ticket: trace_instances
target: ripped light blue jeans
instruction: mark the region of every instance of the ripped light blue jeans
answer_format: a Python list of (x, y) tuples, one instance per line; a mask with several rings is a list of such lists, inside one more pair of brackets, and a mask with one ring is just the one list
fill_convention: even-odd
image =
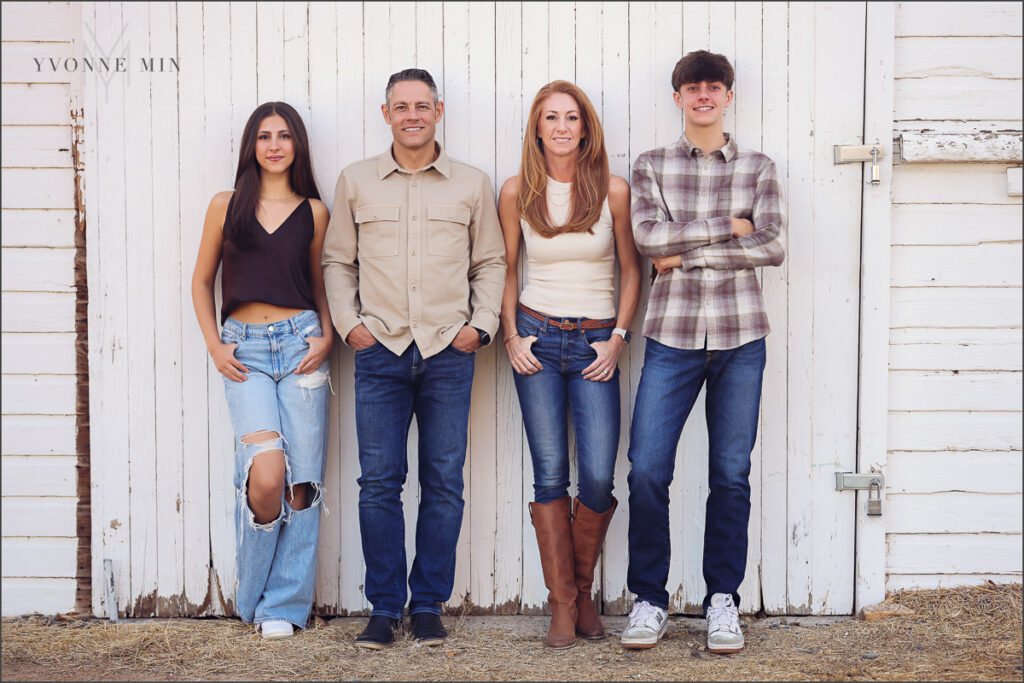
[[(236, 492), (235, 518), (238, 580), (236, 602), (238, 614), (248, 624), (280, 619), (305, 629), (312, 605), (316, 576), (317, 548), (328, 432), (329, 370), (326, 362), (310, 375), (293, 373), (310, 348), (305, 337), (322, 335), (319, 317), (315, 311), (305, 311), (291, 318), (266, 325), (247, 324), (229, 317), (222, 328), (221, 341), (236, 344), (235, 356), (249, 371), (243, 383), (223, 378), (236, 441), (234, 477)], [(285, 456), (285, 484), (278, 518), (266, 524), (257, 523), (247, 497), (249, 471), (257, 453), (283, 449)], [(311, 499), (306, 509), (292, 510), (284, 494), (298, 484), (308, 483)], [(243, 443), (244, 436), (266, 431), (278, 433), (279, 437), (256, 443)]]

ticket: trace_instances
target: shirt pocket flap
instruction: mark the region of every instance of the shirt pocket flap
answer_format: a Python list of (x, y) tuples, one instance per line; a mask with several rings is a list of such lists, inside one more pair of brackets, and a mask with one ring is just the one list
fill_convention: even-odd
[(378, 206), (372, 206), (358, 207), (355, 212), (355, 222), (358, 224), (377, 221), (399, 221), (400, 207), (396, 205), (380, 205)]
[(470, 210), (466, 207), (455, 205), (430, 205), (428, 208), (428, 220), (434, 220), (458, 223), (464, 225), (468, 225), (470, 221)]

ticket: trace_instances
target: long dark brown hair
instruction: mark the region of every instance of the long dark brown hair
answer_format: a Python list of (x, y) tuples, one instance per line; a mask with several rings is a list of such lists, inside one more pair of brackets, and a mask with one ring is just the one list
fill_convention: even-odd
[(290, 184), (296, 194), (306, 198), (321, 199), (313, 173), (307, 132), (299, 113), (287, 103), (278, 101), (261, 104), (251, 114), (245, 126), (241, 141), (230, 215), (224, 226), (224, 239), (232, 242), (240, 248), (250, 248), (255, 242), (255, 218), (259, 195), (262, 169), (256, 159), (256, 143), (260, 125), (265, 118), (275, 115), (282, 116), (292, 136), (294, 157), (289, 169)]
[[(540, 236), (549, 238), (564, 232), (592, 232), (592, 227), (599, 219), (608, 191), (610, 177), (609, 164), (604, 142), (603, 129), (594, 107), (582, 89), (569, 81), (557, 80), (543, 86), (534, 98), (528, 118), (519, 174), (518, 203), (520, 214)], [(585, 136), (580, 142), (576, 173), (571, 192), (571, 210), (566, 225), (552, 227), (547, 204), (547, 173), (542, 142), (537, 133), (544, 101), (553, 93), (562, 93), (570, 96), (577, 102)]]

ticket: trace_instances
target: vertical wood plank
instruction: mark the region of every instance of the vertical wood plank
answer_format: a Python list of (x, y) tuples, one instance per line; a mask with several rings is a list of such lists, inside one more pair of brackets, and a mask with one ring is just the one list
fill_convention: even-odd
[[(125, 492), (130, 491), (128, 436), (128, 357), (126, 244), (123, 133), (124, 85), (122, 79), (86, 79), (85, 109), (90, 119), (93, 142), (87, 145), (86, 163), (98, 170), (87, 183), (87, 212), (89, 289), (90, 415), (104, 415), (107, 419), (91, 428), (93, 511), (93, 560), (94, 602), (104, 604), (98, 612), (106, 616), (112, 608), (123, 614), (129, 605), (131, 585), (130, 504)], [(83, 8), (83, 22), (91, 22), (90, 35), (99, 45), (115, 47), (123, 27), (120, 3), (98, 3)], [(113, 560), (116, 605), (105, 605), (103, 559)]]
[[(336, 42), (338, 38), (336, 5), (324, 3), (310, 3), (308, 7), (308, 49), (310, 110), (309, 115), (309, 133), (313, 167), (321, 197), (328, 207), (332, 207), (334, 180), (339, 169), (337, 139), (351, 137), (351, 133), (341, 135), (337, 126), (338, 76), (341, 71), (337, 63)], [(324, 505), (332, 514), (321, 514), (318, 544), (317, 581), (314, 603), (317, 614), (338, 615), (341, 603), (341, 521), (358, 524), (357, 517), (343, 510), (339, 491), (340, 479), (340, 433), (341, 422), (337, 395), (343, 391), (339, 375), (340, 344), (337, 340), (329, 359), (332, 389), (329, 411), (329, 432), (324, 481)], [(321, 321), (325, 335), (335, 335), (331, 320)]]
[[(813, 264), (814, 230), (814, 203), (810, 189), (813, 181), (815, 155), (813, 141), (806, 133), (815, 126), (814, 94), (815, 82), (814, 44), (805, 38), (814, 33), (815, 6), (806, 4), (794, 4), (790, 6), (789, 36), (789, 182), (790, 194), (788, 271), (789, 275), (788, 302), (790, 322), (787, 339), (789, 396), (810, 396), (813, 389), (814, 358), (811, 351), (814, 329), (813, 292), (815, 286)], [(787, 537), (787, 613), (806, 614), (811, 608), (811, 554), (813, 406), (812, 401), (792, 401), (788, 414)]]
[(286, 3), (277, 1), (255, 2), (256, 36), (256, 51), (249, 53), (250, 58), (255, 53), (257, 60), (257, 99), (261, 102), (281, 100), (285, 98), (285, 71), (284, 12)]
[[(338, 488), (340, 501), (337, 511), (340, 527), (340, 601), (339, 614), (364, 614), (370, 611), (363, 590), (365, 575), (358, 518), (358, 478), (360, 474), (355, 423), (354, 388), (354, 362), (352, 349), (340, 343), (337, 354), (339, 382), (335, 385), (337, 393), (332, 410), (337, 412), (339, 418), (338, 443)], [(346, 166), (370, 154), (376, 154), (383, 150), (367, 150), (363, 115), (373, 107), (363, 107), (364, 98), (379, 105), (383, 100), (380, 83), (374, 86), (378, 89), (364, 92), (363, 6), (358, 3), (343, 3), (335, 6), (337, 17), (336, 56), (338, 67), (337, 74), (336, 131), (347, 131), (346, 135), (337, 134), (337, 167), (329, 180), (332, 198), (337, 173)], [(371, 123), (383, 127), (378, 108)]]
[(363, 7), (363, 29), (362, 52), (363, 77), (362, 92), (352, 102), (354, 106), (362, 107), (364, 115), (364, 140), (365, 156), (373, 156), (384, 152), (392, 142), (390, 127), (383, 121), (379, 105), (384, 103), (384, 90), (388, 79), (392, 71), (388, 42), (379, 38), (383, 36), (390, 36), (390, 25), (389, 6), (384, 3), (365, 3)]
[[(869, 184), (869, 166), (864, 165), (861, 266), (860, 339), (857, 472), (886, 471), (888, 456), (888, 403), (891, 240), (892, 205), (891, 201), (892, 155), (887, 155), (880, 165), (880, 183), (876, 187)], [(887, 3), (869, 3), (866, 12), (864, 142), (884, 141), (891, 136), (894, 104), (895, 32), (895, 6)], [(886, 592), (886, 524), (883, 517), (867, 517), (866, 508), (867, 492), (856, 492), (855, 583), (854, 610), (883, 600)]]
[[(610, 615), (628, 613), (632, 600), (625, 585), (628, 562), (628, 490), (626, 478), (629, 470), (628, 453), (630, 421), (644, 344), (641, 332), (647, 296), (642, 295), (631, 329), (632, 342), (620, 358), (620, 437), (615, 470), (614, 493), (620, 504), (610, 523), (601, 562), (604, 613)], [(631, 101), (629, 11), (624, 3), (602, 2), (601, 35), (601, 58), (602, 62), (601, 87), (605, 140), (611, 172), (629, 181), (631, 170), (630, 137), (630, 109), (620, 103)], [(641, 278), (646, 282), (645, 258)]]
[[(522, 417), (511, 367), (502, 345), (496, 351), (496, 399), (497, 411), (496, 442), (497, 478), (496, 543), (494, 555), (494, 612), (501, 614), (515, 614), (519, 612), (523, 577), (523, 545), (531, 540), (524, 536), (523, 500), (533, 489), (524, 488), (522, 476), (524, 452)], [(495, 128), (503, 133), (495, 138), (495, 179), (498, 190), (505, 179), (518, 173), (522, 146), (523, 102), (527, 97), (522, 91), (522, 38), (521, 3), (499, 3), (496, 7)], [(503, 340), (511, 331), (500, 328), (498, 337)]]
[[(737, 64), (737, 44), (742, 41), (749, 40), (754, 36), (747, 36), (737, 37), (736, 28), (736, 15), (738, 3), (722, 2), (710, 2), (709, 38), (709, 49), (713, 52), (726, 55), (735, 68)], [(736, 131), (736, 106), (726, 109), (723, 118), (724, 131)]]
[(308, 124), (309, 119), (311, 83), (310, 72), (313, 67), (310, 49), (310, 34), (308, 21), (312, 3), (289, 2), (283, 5), (283, 61), (284, 69), (282, 99), (294, 107)]
[[(212, 197), (216, 192), (233, 189), (239, 148), (245, 124), (257, 104), (257, 74), (242, 65), (251, 64), (258, 39), (258, 9), (253, 5), (231, 5), (227, 16), (205, 7), (198, 30), (203, 52), (203, 94), (205, 115), (201, 127), (204, 143), (202, 161), (190, 158), (191, 163), (202, 163), (205, 173), (198, 191), (200, 197)], [(234, 485), (234, 462), (235, 438), (224, 392), (224, 379), (210, 360), (202, 345), (202, 357), (206, 360), (207, 450), (207, 485), (208, 489), (211, 563), (213, 568), (210, 611), (233, 613), (237, 575), (234, 515), (236, 492)], [(183, 207), (183, 223), (189, 227), (188, 241), (182, 240), (191, 253), (193, 262), (198, 249), (204, 216), (195, 206)], [(214, 284), (218, 319), (221, 302), (220, 276)], [(193, 321), (191, 327), (197, 331), (197, 345), (203, 341)], [(224, 84), (229, 84), (229, 98), (224, 97)], [(198, 471), (194, 476), (197, 483), (203, 482)], [(280, 92), (266, 99), (280, 99)]]
[[(151, 105), (147, 83), (135, 81), (125, 87), (124, 139), (140, 141), (130, 149), (121, 145), (124, 156), (126, 204), (125, 217), (127, 284), (134, 304), (127, 307), (128, 359), (128, 389), (131, 405), (126, 426), (129, 442), (130, 492), (131, 536), (131, 558), (132, 576), (130, 613), (134, 616), (151, 613), (155, 608), (158, 566), (156, 501), (159, 497), (155, 457), (155, 396), (154, 351), (152, 333), (154, 323), (152, 270), (153, 266), (152, 200), (152, 132), (149, 118), (129, 114), (148, 110)], [(126, 2), (122, 7), (123, 18), (134, 46), (140, 44), (142, 53), (149, 55), (148, 6)]]
[[(499, 344), (492, 344), (476, 353), (470, 420), (469, 448), (466, 460), (471, 459), (468, 491), (472, 513), (469, 526), (470, 596), (474, 609), (492, 612), (495, 604), (495, 565), (498, 483), (497, 450), (497, 369)], [(496, 150), (495, 104), (496, 84), (494, 39), (495, 35), (495, 7), (489, 3), (470, 3), (468, 10), (468, 54), (473, 56), (468, 65), (469, 111), (472, 115), (470, 130), (463, 132), (479, 143), (471, 146), (468, 162), (486, 173), (493, 186), (495, 178)]]
[[(206, 606), (199, 613), (209, 613), (211, 606), (206, 600), (216, 591), (211, 591), (211, 532), (214, 525), (211, 519), (209, 477), (208, 378), (206, 345), (198, 326), (191, 297), (190, 283), (209, 197), (204, 194), (206, 164), (200, 144), (175, 147), (176, 176), (178, 195), (173, 214), (176, 220), (174, 253), (178, 254), (181, 280), (172, 288), (177, 316), (172, 322), (179, 330), (180, 358), (176, 379), (180, 382), (179, 405), (168, 407), (181, 412), (181, 492), (184, 576), (186, 600), (192, 604)], [(193, 2), (175, 5), (177, 54), (203, 55), (202, 8)], [(204, 118), (202, 100), (197, 105), (176, 107), (175, 129), (203, 140)], [(186, 68), (178, 73), (178, 94), (191, 99), (204, 92), (204, 68)]]
[[(546, 31), (534, 29), (547, 24), (547, 6), (542, 3), (523, 2), (522, 6), (522, 109), (523, 137), (536, 137), (536, 131), (525, 131), (531, 105), (538, 90), (549, 81), (548, 42)], [(535, 532), (531, 520), (529, 502), (533, 500), (533, 466), (527, 439), (523, 428), (522, 504), (523, 573), (521, 603), (523, 614), (541, 614), (546, 610), (547, 591), (544, 582)], [(520, 285), (528, 276), (524, 258), (520, 258)], [(525, 251), (521, 242), (521, 255)]]
[[(816, 113), (815, 140), (814, 230), (831, 237), (827, 240), (815, 240), (813, 253), (815, 333), (812, 350), (814, 358), (828, 361), (814, 364), (813, 504), (812, 546), (813, 612), (823, 614), (850, 614), (853, 606), (853, 572), (854, 496), (834, 492), (834, 471), (853, 471), (856, 467), (856, 435), (859, 320), (859, 260), (860, 246), (861, 168), (854, 164), (832, 166), (828, 156), (837, 140), (860, 139), (863, 134), (863, 100), (865, 3), (819, 5), (814, 28), (817, 72), (814, 107)], [(835, 50), (836, 44), (850, 44), (849, 50)]]
[(561, 79), (575, 82), (575, 56), (576, 44), (575, 15), (575, 2), (548, 2), (546, 30), (548, 42), (549, 66), (549, 80)]
[[(787, 431), (787, 334), (788, 326), (787, 277), (791, 258), (789, 254), (780, 267), (762, 269), (762, 291), (772, 331), (766, 341), (766, 359), (761, 406), (760, 457), (761, 472), (760, 487), (761, 506), (760, 555), (761, 597), (764, 609), (770, 614), (784, 614), (786, 606), (787, 523), (786, 519)], [(780, 182), (787, 183), (789, 165), (787, 158), (788, 118), (788, 100), (787, 37), (788, 7), (779, 3), (763, 3), (762, 59), (762, 150), (775, 161)], [(746, 114), (741, 111), (740, 123)]]
[[(762, 148), (762, 18), (762, 5), (755, 2), (738, 2), (735, 6), (735, 53), (734, 64), (736, 76), (733, 120), (736, 139), (743, 148), (757, 150)], [(762, 498), (761, 494), (762, 430), (760, 429), (751, 456), (751, 471), (749, 477), (751, 489), (751, 507), (748, 528), (748, 544), (746, 572), (738, 591), (742, 613), (754, 614), (761, 608), (759, 563), (760, 559)]]
[[(468, 162), (473, 155), (474, 147), (472, 133), (477, 113), (472, 110), (469, 82), (471, 76), (469, 54), (466, 46), (470, 42), (469, 2), (446, 2), (443, 7), (444, 27), (444, 85), (446, 130), (454, 134), (446, 137), (448, 157)], [(451, 598), (445, 604), (445, 609), (454, 611), (462, 607), (471, 592), (472, 555), (470, 546), (472, 521), (474, 509), (471, 487), (475, 462), (468, 447), (463, 471), (464, 489), (464, 507), (462, 523), (457, 546), (454, 583)], [(476, 423), (471, 419), (469, 434), (469, 444), (473, 443)], [(479, 398), (474, 390), (472, 397), (472, 406), (477, 405)], [(474, 372), (479, 373), (481, 369), (478, 362)], [(477, 377), (473, 384), (477, 387)]]
[[(208, 525), (199, 529), (198, 538), (190, 536), (190, 547), (203, 547), (202, 557), (186, 557), (182, 502), (183, 494), (183, 432), (181, 367), (182, 307), (179, 283), (188, 279), (189, 272), (181, 265), (179, 236), (179, 187), (177, 183), (168, 183), (153, 193), (151, 217), (153, 232), (152, 270), (154, 319), (153, 328), (155, 380), (152, 389), (155, 399), (156, 516), (159, 521), (156, 560), (158, 568), (157, 613), (169, 616), (187, 615), (206, 597), (208, 544)], [(157, 178), (178, 165), (178, 89), (159, 82), (151, 85), (149, 113), (153, 134), (151, 177)], [(176, 54), (175, 36), (164, 28), (177, 23), (176, 7), (170, 3), (149, 5), (150, 54), (165, 55)]]

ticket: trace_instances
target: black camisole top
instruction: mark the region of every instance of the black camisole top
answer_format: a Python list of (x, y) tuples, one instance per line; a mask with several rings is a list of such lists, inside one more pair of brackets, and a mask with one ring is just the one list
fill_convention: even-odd
[[(314, 234), (314, 220), (309, 200), (305, 198), (273, 233), (268, 233), (254, 215), (252, 219), (256, 240), (254, 246), (243, 250), (226, 238), (222, 245), (222, 293), (221, 324), (242, 303), (256, 301), (283, 307), (311, 310), (317, 310), (312, 293), (310, 266), (310, 247)], [(227, 208), (225, 225), (232, 210), (233, 196)]]

